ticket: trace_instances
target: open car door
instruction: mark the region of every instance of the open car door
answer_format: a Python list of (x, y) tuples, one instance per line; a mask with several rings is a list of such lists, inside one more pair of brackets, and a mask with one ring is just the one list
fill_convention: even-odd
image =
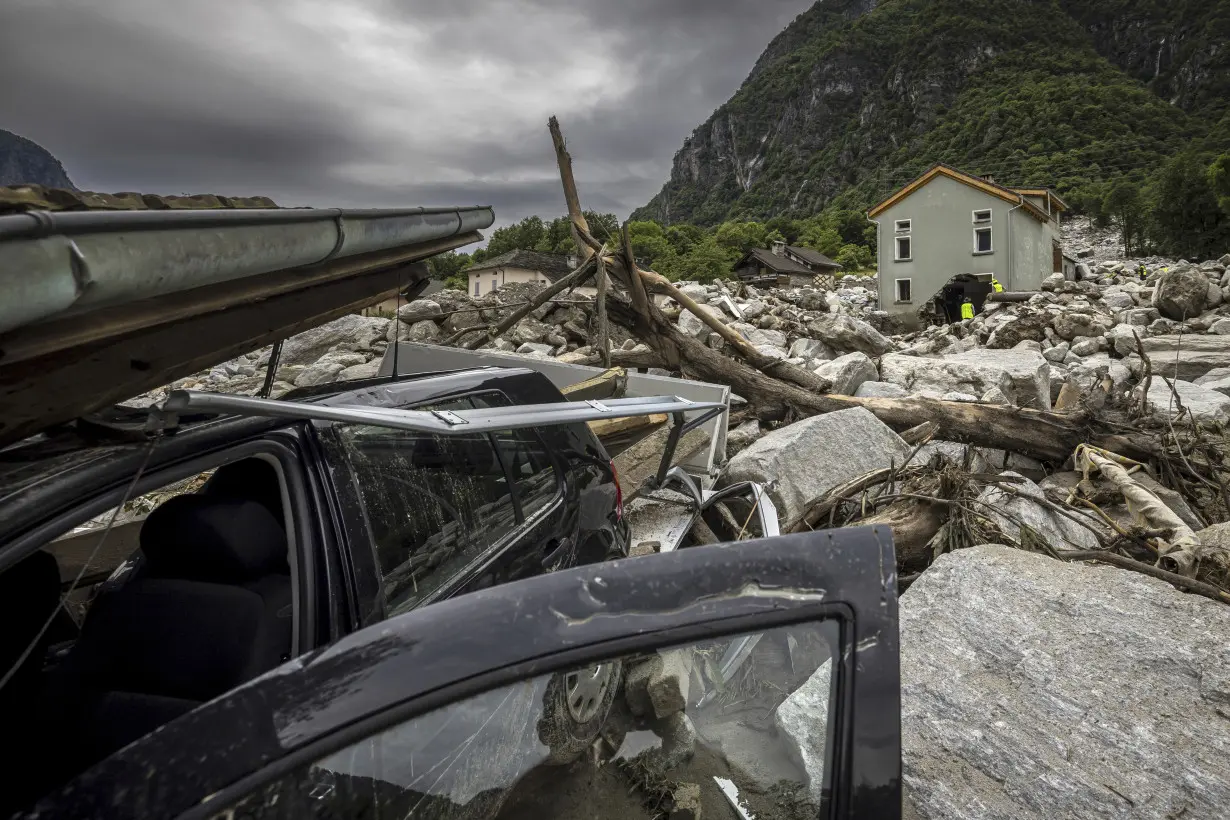
[[(802, 534), (639, 557), (544, 575), (441, 602), (383, 622), (267, 674), (134, 743), (40, 803), (29, 817), (338, 818), (571, 818), (576, 817), (897, 818), (901, 811), (899, 663), (895, 559), (888, 529), (864, 528)], [(585, 749), (570, 748), (565, 729), (587, 719), (602, 722), (600, 737)]]

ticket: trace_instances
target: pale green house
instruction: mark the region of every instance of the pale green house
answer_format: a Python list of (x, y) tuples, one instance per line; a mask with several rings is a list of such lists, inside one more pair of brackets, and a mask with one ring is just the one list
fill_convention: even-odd
[(995, 277), (1007, 291), (1036, 291), (1049, 274), (1065, 270), (1061, 247), (1060, 220), (1067, 204), (1047, 188), (1007, 188), (988, 178), (974, 176), (944, 165), (937, 165), (870, 210), (867, 217), (878, 225), (879, 301), (881, 309), (898, 316), (907, 326), (932, 318), (947, 322), (958, 318), (961, 301), (968, 296), (979, 311)]

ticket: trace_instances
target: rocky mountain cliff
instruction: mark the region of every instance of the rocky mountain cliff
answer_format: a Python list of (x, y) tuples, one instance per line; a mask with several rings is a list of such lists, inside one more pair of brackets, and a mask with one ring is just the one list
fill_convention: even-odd
[(727, 219), (758, 219), (780, 214), (806, 217), (828, 206), (866, 207), (940, 160), (1019, 185), (1048, 185), (1069, 193), (1089, 183), (1124, 177), (1140, 178), (1193, 140), (1221, 148), (1230, 140), (1230, 2), (1213, 0), (820, 0), (771, 42), (738, 92), (687, 139), (675, 158), (669, 183), (633, 218), (711, 224)]
[(54, 188), (75, 189), (60, 162), (48, 151), (32, 141), (7, 131), (0, 129), (0, 186), (8, 186), (28, 184), (36, 184)]

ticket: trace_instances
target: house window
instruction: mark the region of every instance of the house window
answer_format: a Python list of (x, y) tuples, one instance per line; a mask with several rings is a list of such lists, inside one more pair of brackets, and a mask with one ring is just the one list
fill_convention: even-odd
[(991, 227), (982, 227), (974, 229), (974, 254), (988, 254), (993, 252), (992, 239), (992, 231)]
[(476, 278), (474, 282), (474, 295), (476, 296), (480, 295), (481, 281), (480, 279)]
[(898, 236), (895, 239), (895, 261), (910, 261), (912, 258), (912, 239), (910, 235)]
[(905, 279), (899, 279), (895, 280), (896, 292), (896, 303), (908, 303), (912, 302), (912, 280), (907, 278)]
[(911, 230), (912, 224), (912, 220), (910, 219), (895, 220), (895, 231), (899, 233), (907, 233)]
[(973, 222), (976, 224), (986, 224), (991, 222), (992, 216), (992, 209), (986, 209), (984, 210), (977, 210), (973, 211)]

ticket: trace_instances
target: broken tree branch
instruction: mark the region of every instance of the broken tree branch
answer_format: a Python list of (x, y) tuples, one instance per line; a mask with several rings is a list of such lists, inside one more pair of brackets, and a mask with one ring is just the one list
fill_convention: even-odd
[(597, 337), (597, 345), (600, 361), (603, 367), (609, 368), (611, 364), (609, 321), (607, 314), (606, 303), (609, 287), (609, 278), (606, 264), (600, 252), (595, 258), (597, 266), (596, 311)]
[(613, 294), (607, 299), (611, 318), (680, 368), (700, 379), (729, 385), (734, 391), (761, 404), (786, 408), (799, 418), (863, 406), (895, 430), (906, 431), (928, 421), (937, 425), (936, 438), (1021, 453), (1051, 463), (1063, 463), (1079, 443), (1091, 440), (1130, 457), (1145, 460), (1156, 455), (1156, 444), (1141, 436), (1104, 436), (1091, 428), (1094, 422), (1086, 412), (1061, 414), (1003, 405), (951, 402), (922, 398), (888, 399), (815, 394), (765, 374), (704, 345), (671, 324), (651, 302), (645, 315), (635, 311), (629, 301)]
[(598, 250), (583, 241), (582, 234), (589, 234), (589, 227), (581, 208), (572, 167), (571, 157), (556, 117), (550, 116), (548, 126), (553, 142), (564, 191), (568, 213), (572, 227), (573, 238), (581, 259), (586, 260)]
[(775, 374), (803, 388), (826, 393), (832, 386), (831, 382), (803, 369), (763, 354), (739, 334), (699, 305), (696, 301), (680, 290), (664, 277), (652, 271), (638, 271), (640, 277), (650, 289), (669, 296), (694, 315), (715, 332), (743, 358), (758, 370)]

